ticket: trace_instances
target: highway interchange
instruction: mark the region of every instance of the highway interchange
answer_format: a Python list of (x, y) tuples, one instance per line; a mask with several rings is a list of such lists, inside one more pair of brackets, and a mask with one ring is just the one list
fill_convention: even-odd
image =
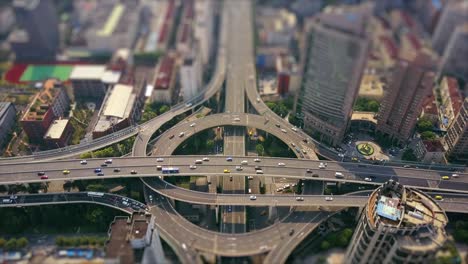
[[(448, 212), (468, 212), (468, 176), (462, 166), (459, 178), (442, 181), (441, 177), (452, 173), (440, 171), (411, 168), (403, 168), (397, 163), (387, 163), (394, 166), (379, 166), (346, 162), (326, 161), (327, 167), (320, 170), (316, 153), (333, 160), (341, 160), (337, 152), (315, 141), (299, 129), (293, 129), (289, 123), (274, 113), (258, 98), (253, 52), (251, 6), (249, 1), (229, 1), (224, 4), (215, 72), (210, 82), (195, 98), (177, 105), (168, 112), (139, 126), (131, 127), (90, 142), (57, 150), (38, 153), (33, 156), (0, 160), (0, 184), (10, 184), (59, 180), (100, 179), (124, 177), (141, 177), (146, 186), (144, 191), (149, 212), (156, 216), (156, 224), (162, 236), (174, 249), (183, 263), (200, 262), (198, 253), (206, 252), (218, 255), (235, 257), (270, 252), (265, 259), (266, 263), (284, 263), (294, 247), (320, 224), (335, 212), (347, 207), (361, 207), (367, 202), (366, 196), (333, 196), (333, 201), (326, 201), (323, 195), (301, 195), (304, 201), (297, 201), (296, 196), (278, 195), (257, 195), (254, 200), (241, 192), (246, 176), (257, 176), (255, 166), (261, 166), (265, 177), (275, 177), (313, 180), (317, 183), (324, 181), (334, 181), (378, 185), (390, 179), (395, 179), (408, 186), (429, 190), (457, 192), (461, 195), (443, 194), (445, 200), (437, 202)], [(178, 200), (196, 204), (206, 204), (236, 208), (227, 222), (233, 225), (221, 227), (225, 233), (209, 231), (187, 221), (173, 208), (170, 199)], [(226, 113), (216, 114), (197, 120), (194, 126), (187, 122), (182, 122), (161, 135), (156, 142), (152, 157), (146, 157), (148, 143), (153, 134), (167, 121), (201, 104), (221, 90), (226, 77)], [(219, 126), (228, 127), (224, 136), (224, 152), (233, 155), (233, 161), (227, 161), (225, 156), (170, 156), (186, 139), (201, 131)], [(253, 157), (245, 156), (245, 127), (257, 128), (277, 137), (290, 147), (300, 159), (261, 158), (261, 162), (255, 162)], [(57, 203), (89, 202), (101, 204), (131, 213), (136, 208), (147, 209), (139, 203), (133, 209), (121, 203), (123, 197), (89, 198), (86, 193), (70, 194), (55, 194), (19, 195), (15, 203), (1, 203), (0, 206), (21, 206)], [(154, 176), (223, 176), (225, 168), (230, 170), (229, 175), (234, 178), (224, 177), (224, 186), (232, 185), (229, 193), (221, 194), (196, 192), (173, 186)], [(104, 163), (105, 159), (90, 159), (85, 166), (78, 160), (55, 160), (72, 157), (88, 151), (104, 147), (137, 134), (132, 153), (135, 157), (125, 158), (113, 158), (113, 163), (102, 169), (104, 176), (99, 176), (93, 171)], [(291, 206), (291, 214), (269, 227), (254, 232), (235, 234), (245, 231), (245, 206)], [(157, 165), (179, 167), (180, 174), (164, 175), (156, 169)], [(245, 114), (246, 107), (244, 94), (257, 114)], [(210, 158), (193, 169), (189, 167), (196, 159)], [(235, 169), (244, 159), (248, 162), (240, 172)], [(43, 172), (49, 176), (47, 180), (39, 179), (37, 172)], [(344, 178), (335, 178), (335, 172), (343, 172)], [(63, 169), (70, 169), (70, 174), (64, 175)], [(368, 177), (373, 177), (371, 182), (363, 180)], [(156, 158), (163, 158), (164, 162), (157, 162)], [(178, 137), (181, 131), (185, 133), (183, 137)], [(114, 172), (114, 168), (119, 168), (120, 172)], [(290, 230), (296, 231), (290, 236)]]

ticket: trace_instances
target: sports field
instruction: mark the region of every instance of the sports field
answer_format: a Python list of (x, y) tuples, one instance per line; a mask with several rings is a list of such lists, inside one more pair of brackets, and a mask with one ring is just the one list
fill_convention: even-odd
[(70, 74), (73, 68), (73, 65), (29, 65), (21, 76), (20, 81), (23, 82), (38, 81), (42, 81), (49, 78), (55, 78), (64, 81), (68, 80)]

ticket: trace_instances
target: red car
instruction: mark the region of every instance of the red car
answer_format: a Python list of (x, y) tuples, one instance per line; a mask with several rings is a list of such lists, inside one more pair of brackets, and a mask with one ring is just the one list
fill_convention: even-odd
[(46, 175), (44, 175), (39, 178), (41, 179), (46, 179), (50, 178)]

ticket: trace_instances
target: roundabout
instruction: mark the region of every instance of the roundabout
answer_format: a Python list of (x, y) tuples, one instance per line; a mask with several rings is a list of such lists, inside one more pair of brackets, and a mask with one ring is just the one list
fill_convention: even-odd
[(359, 153), (364, 156), (370, 156), (374, 154), (374, 147), (368, 142), (364, 142), (356, 145), (356, 148)]

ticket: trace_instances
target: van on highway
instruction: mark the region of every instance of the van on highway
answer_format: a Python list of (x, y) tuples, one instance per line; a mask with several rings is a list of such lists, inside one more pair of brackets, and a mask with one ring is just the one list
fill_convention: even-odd
[(335, 177), (338, 178), (344, 178), (344, 177), (343, 173), (339, 172), (335, 172)]
[(201, 164), (204, 162), (201, 160), (197, 160), (196, 159), (195, 164)]
[(241, 165), (248, 165), (248, 161), (247, 160), (243, 160), (241, 163)]
[(263, 171), (261, 170), (256, 170), (256, 174), (263, 174)]

